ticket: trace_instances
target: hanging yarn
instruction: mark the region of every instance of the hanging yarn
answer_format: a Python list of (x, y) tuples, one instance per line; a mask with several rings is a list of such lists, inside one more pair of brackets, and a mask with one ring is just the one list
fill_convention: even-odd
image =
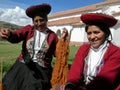
[(60, 39), (57, 44), (56, 49), (56, 59), (53, 70), (51, 82), (52, 86), (52, 90), (56, 90), (57, 86), (64, 86), (67, 80), (68, 70), (68, 63), (67, 62), (69, 54), (69, 39), (64, 39), (66, 40)]

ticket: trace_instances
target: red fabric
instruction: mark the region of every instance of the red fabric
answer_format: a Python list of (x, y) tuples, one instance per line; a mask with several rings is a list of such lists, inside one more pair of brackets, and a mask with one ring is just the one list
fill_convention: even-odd
[[(18, 58), (19, 58), (20, 61), (24, 60), (23, 57), (26, 53), (27, 51), (27, 45), (26, 45), (28, 40), (32, 38), (33, 38), (34, 34), (33, 26), (29, 25), (28, 25), (24, 27), (11, 33), (10, 37), (9, 37), (8, 41), (12, 43), (17, 43), (21, 41), (23, 41), (22, 46), (21, 54), (20, 54)], [(57, 36), (53, 31), (49, 30), (48, 33), (47, 42), (48, 40), (49, 49), (47, 53), (46, 54), (47, 57), (52, 57), (54, 55), (55, 57), (55, 53), (56, 45), (58, 41), (58, 37)], [(48, 66), (51, 65), (51, 61), (50, 63), (49, 61)]]
[(91, 23), (96, 24), (98, 24), (99, 23), (107, 25), (108, 27), (112, 27), (113, 26), (117, 23), (117, 19), (116, 19), (113, 17), (108, 15), (97, 13), (90, 13), (86, 14), (81, 15), (81, 17), (80, 17), (83, 22), (83, 23), (88, 24), (93, 24)]
[[(120, 79), (120, 49), (112, 44), (110, 44), (107, 51), (106, 50), (106, 54), (104, 56), (104, 64), (101, 70), (97, 75), (96, 77), (97, 78), (92, 81), (91, 82), (91, 83), (87, 85), (88, 87), (88, 89), (87, 90), (106, 90), (104, 89), (102, 88), (107, 86), (106, 85), (105, 83), (105, 86), (103, 82), (104, 82), (106, 78), (106, 82), (107, 80), (111, 86), (112, 87), (117, 88), (118, 85), (120, 85), (120, 80), (117, 79)], [(82, 77), (84, 65), (84, 62), (85, 58), (87, 55), (88, 54), (90, 45), (86, 44), (82, 46), (81, 46), (76, 55), (73, 63), (70, 69), (70, 71), (68, 75), (68, 79), (67, 82), (72, 82), (78, 84)], [(101, 77), (101, 80), (97, 80), (99, 79), (97, 77)], [(98, 88), (99, 86), (99, 89)], [(98, 89), (95, 89), (96, 88)]]
[(40, 14), (42, 14), (46, 16), (46, 15), (50, 13), (51, 9), (51, 6), (48, 4), (41, 4), (39, 5), (35, 5), (30, 7), (26, 9), (26, 15), (32, 18), (33, 18), (34, 15), (42, 13)]
[(119, 85), (116, 90), (120, 90), (120, 83)]

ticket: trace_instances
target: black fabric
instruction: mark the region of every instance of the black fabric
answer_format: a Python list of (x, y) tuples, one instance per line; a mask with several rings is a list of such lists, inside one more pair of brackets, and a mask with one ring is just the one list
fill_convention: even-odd
[(13, 65), (4, 77), (3, 80), (3, 90), (50, 90), (51, 86), (50, 82), (52, 70), (52, 68), (43, 68), (41, 67), (36, 63), (31, 62), (28, 64), (27, 65), (17, 60), (16, 61), (14, 65)]
[[(112, 84), (105, 78), (100, 76), (98, 76), (93, 79), (95, 80), (92, 80), (89, 84), (85, 85), (85, 88), (88, 90), (102, 90), (100, 89), (105, 90), (115, 90), (112, 86), (114, 85), (110, 85)], [(102, 84), (101, 85), (101, 83), (102, 83)]]
[(77, 90), (77, 85), (76, 84), (71, 82), (67, 82), (65, 86), (65, 90)]

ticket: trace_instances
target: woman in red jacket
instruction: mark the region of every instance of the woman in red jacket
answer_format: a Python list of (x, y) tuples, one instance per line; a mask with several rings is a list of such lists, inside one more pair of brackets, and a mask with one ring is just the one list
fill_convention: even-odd
[[(57, 41), (58, 43), (58, 38), (56, 34), (51, 30), (47, 27), (47, 23), (48, 19), (47, 16), (50, 12), (51, 10), (51, 6), (48, 4), (39, 4), (41, 5), (37, 5), (29, 7), (26, 11), (26, 15), (31, 18), (32, 18), (33, 22), (33, 25), (28, 25), (18, 30), (12, 31), (5, 29), (1, 29), (0, 36), (1, 37), (7, 40), (12, 43), (17, 43), (22, 41), (22, 49), (21, 53), (15, 63), (5, 76), (4, 75), (3, 82), (3, 89), (6, 90), (50, 90), (51, 86), (50, 82), (52, 71), (51, 63), (53, 55), (54, 56), (55, 56), (55, 52)], [(66, 33), (64, 33), (63, 35), (63, 39), (64, 37)]]
[[(87, 13), (89, 14), (84, 14), (80, 17), (84, 24), (85, 23), (86, 25), (85, 30), (87, 34), (87, 37), (89, 41), (89, 43), (86, 43), (81, 46), (78, 51), (76, 55), (72, 65), (69, 72), (67, 82), (65, 88), (65, 90), (115, 90), (120, 84), (120, 48), (111, 43), (110, 39), (109, 41), (109, 36), (111, 36), (111, 33), (109, 28), (113, 26), (117, 23), (117, 21), (114, 17), (107, 15), (99, 13)], [(119, 90), (118, 88), (117, 90)]]

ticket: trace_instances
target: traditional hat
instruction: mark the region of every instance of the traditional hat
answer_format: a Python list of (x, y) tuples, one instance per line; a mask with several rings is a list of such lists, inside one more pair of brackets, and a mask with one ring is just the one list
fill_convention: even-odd
[(117, 19), (116, 19), (112, 16), (100, 13), (88, 13), (86, 14), (82, 14), (81, 17), (80, 17), (83, 22), (83, 23), (88, 24), (100, 24), (105, 25), (109, 27), (110, 27), (114, 26), (117, 22)]
[(50, 13), (51, 9), (51, 6), (48, 4), (41, 4), (39, 5), (35, 5), (30, 7), (26, 9), (26, 14), (27, 16), (32, 18), (36, 15), (46, 16)]

